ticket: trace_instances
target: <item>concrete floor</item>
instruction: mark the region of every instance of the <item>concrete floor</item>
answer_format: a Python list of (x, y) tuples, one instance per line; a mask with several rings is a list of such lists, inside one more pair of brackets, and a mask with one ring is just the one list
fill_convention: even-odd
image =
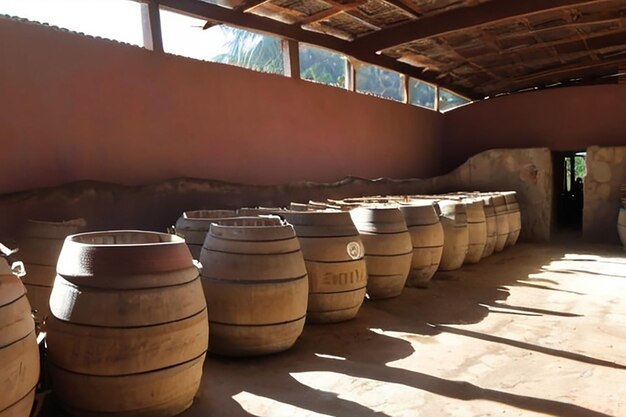
[(386, 416), (564, 416), (626, 416), (626, 253), (616, 246), (520, 244), (460, 271), (439, 274), (428, 290), (407, 289), (400, 298), (365, 303), (356, 320), (332, 325), (308, 325), (294, 348), (282, 354), (244, 360), (208, 357), (202, 385), (193, 407), (181, 415), (187, 417), (228, 416), (338, 416), (361, 417)]

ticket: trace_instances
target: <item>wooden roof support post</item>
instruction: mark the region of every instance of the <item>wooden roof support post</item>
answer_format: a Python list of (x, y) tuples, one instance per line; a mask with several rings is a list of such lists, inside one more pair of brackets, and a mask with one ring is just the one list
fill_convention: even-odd
[(141, 9), (144, 45), (148, 49), (157, 52), (164, 52), (163, 45), (159, 9), (159, 5), (157, 1), (149, 0), (146, 2), (141, 4)]
[(355, 88), (355, 84), (356, 73), (355, 68), (350, 59), (345, 59), (345, 89), (352, 92), (356, 91)]
[(296, 79), (300, 79), (299, 45), (298, 41), (283, 39), (282, 43), (283, 61), (284, 75)]
[(408, 105), (410, 101), (409, 93), (410, 95), (409, 82), (409, 76), (404, 74), (401, 74), (402, 81), (403, 85), (403, 90), (404, 98), (403, 102)]

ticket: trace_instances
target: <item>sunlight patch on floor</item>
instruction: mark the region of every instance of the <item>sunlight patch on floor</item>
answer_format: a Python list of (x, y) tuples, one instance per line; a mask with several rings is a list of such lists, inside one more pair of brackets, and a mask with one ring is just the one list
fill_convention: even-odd
[(415, 416), (416, 408), (424, 404), (424, 392), (415, 388), (400, 384), (347, 375), (335, 372), (323, 371), (314, 371), (290, 373), (298, 382), (311, 388), (335, 394), (341, 399), (357, 403), (374, 411), (393, 417)]
[(292, 417), (296, 416), (319, 417), (339, 417), (318, 413), (288, 404), (277, 401), (273, 399), (257, 395), (244, 391), (243, 391), (233, 396), (233, 399), (238, 402), (245, 411), (255, 416), (262, 417)]

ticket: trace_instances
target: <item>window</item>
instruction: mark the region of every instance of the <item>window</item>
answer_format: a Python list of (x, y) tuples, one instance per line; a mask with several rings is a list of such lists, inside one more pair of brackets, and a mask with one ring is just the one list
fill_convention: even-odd
[(142, 5), (138, 2), (126, 0), (0, 0), (0, 13), (19, 17), (60, 27), (93, 36), (97, 36), (139, 46), (144, 46), (141, 11)]
[(439, 111), (444, 112), (451, 110), (469, 103), (472, 101), (443, 88), (439, 88)]
[(362, 93), (401, 102), (404, 101), (404, 91), (402, 77), (398, 72), (387, 70), (372, 65), (362, 64), (356, 68), (356, 91)]
[(306, 80), (323, 84), (345, 88), (346, 72), (346, 57), (338, 53), (317, 47), (301, 44), (299, 46), (300, 74), (300, 78)]
[(436, 102), (436, 96), (437, 91), (436, 87), (430, 84), (417, 80), (413, 78), (409, 78), (409, 100), (410, 104), (435, 110)]
[(204, 30), (205, 20), (174, 12), (161, 8), (160, 13), (163, 42), (165, 52), (201, 60), (230, 64), (258, 71), (277, 74), (283, 74), (283, 59), (281, 41), (276, 37), (256, 33), (224, 25), (216, 25)]

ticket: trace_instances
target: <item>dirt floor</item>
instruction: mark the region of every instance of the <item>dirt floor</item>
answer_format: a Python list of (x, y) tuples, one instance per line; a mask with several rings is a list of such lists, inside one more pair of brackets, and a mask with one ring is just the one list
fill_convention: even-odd
[[(192, 408), (181, 415), (187, 417), (228, 416), (344, 416), (349, 417), (398, 416), (534, 416), (547, 415), (568, 417), (626, 416), (626, 252), (616, 246), (569, 244), (522, 244), (458, 271), (439, 274), (428, 290), (407, 289), (400, 298), (365, 303), (356, 320), (332, 325), (308, 325), (292, 350), (281, 354), (244, 360), (234, 360), (212, 356), (207, 359), (201, 388)], [(49, 403), (47, 415), (58, 415)]]

